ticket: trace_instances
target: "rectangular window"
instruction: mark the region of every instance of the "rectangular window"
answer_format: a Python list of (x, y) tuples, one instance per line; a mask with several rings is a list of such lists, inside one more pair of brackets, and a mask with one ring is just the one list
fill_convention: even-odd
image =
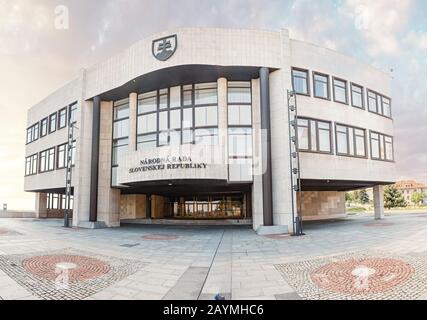
[(181, 110), (179, 109), (175, 110), (171, 110), (170, 113), (170, 117), (169, 122), (170, 120), (170, 126), (169, 126), (171, 130), (180, 130), (181, 128)]
[(329, 89), (329, 76), (327, 75), (322, 74), (318, 73), (313, 73), (314, 85), (314, 96), (318, 98), (326, 99), (330, 100)]
[(356, 157), (366, 157), (366, 130), (338, 124), (336, 126), (336, 141), (337, 155), (351, 156)]
[(25, 175), (28, 176), (37, 174), (38, 160), (38, 154), (36, 154), (26, 158), (25, 165)]
[(228, 123), (230, 126), (237, 125), (246, 125), (251, 126), (252, 124), (252, 110), (251, 105), (229, 105), (228, 110)]
[(153, 91), (153, 92), (146, 93), (139, 96), (138, 107), (138, 114), (140, 114), (152, 112), (157, 111), (157, 91)]
[(112, 160), (112, 166), (118, 166), (120, 157), (121, 156), (127, 152), (128, 148), (129, 141), (128, 138), (123, 138), (125, 139), (118, 139), (113, 141)]
[(377, 97), (376, 93), (372, 92), (373, 91), (368, 91), (368, 110), (375, 113), (378, 113)]
[(217, 106), (211, 106), (209, 107), (196, 107), (195, 110), (195, 126), (198, 127), (217, 126), (218, 124), (218, 110)]
[(72, 124), (77, 122), (77, 103), (76, 103), (69, 106), (69, 124)]
[(252, 158), (252, 128), (228, 128), (229, 150), (229, 154), (230, 158)]
[(355, 107), (359, 108), (364, 109), (364, 102), (363, 87), (359, 86), (355, 84), (351, 84), (351, 96), (352, 106)]
[(160, 110), (169, 108), (168, 107), (169, 92), (168, 89), (164, 89), (159, 91), (159, 108)]
[(62, 128), (66, 127), (67, 123), (67, 108), (62, 108), (64, 109), (59, 110), (58, 115), (58, 129), (62, 129)]
[(137, 149), (140, 150), (154, 148), (158, 147), (157, 146), (157, 134), (151, 134), (149, 135), (142, 135), (137, 137)]
[(66, 159), (67, 161), (67, 145), (69, 144), (62, 144), (64, 145), (59, 145), (57, 148), (57, 169), (59, 169), (66, 168), (67, 164)]
[(210, 128), (212, 129), (203, 128), (205, 129), (196, 129), (195, 132), (195, 143), (197, 144), (210, 145), (214, 145), (218, 144), (218, 129), (214, 128), (216, 129)]
[(193, 85), (186, 85), (188, 86), (183, 86), (183, 106), (189, 106), (193, 105)]
[(43, 137), (47, 135), (48, 133), (48, 118), (44, 118), (46, 119), (41, 120), (40, 128), (41, 128), (40, 132), (40, 136)]
[(150, 113), (152, 114), (141, 115), (143, 116), (138, 116), (138, 134), (143, 134), (157, 131), (157, 113)]
[(193, 108), (187, 108), (183, 109), (183, 116), (182, 127), (185, 128), (192, 128), (193, 126)]
[(113, 112), (113, 130), (112, 153), (112, 173), (111, 186), (118, 186), (117, 179), (117, 169), (119, 162), (120, 157), (128, 151), (129, 139), (129, 121), (130, 114), (129, 103), (129, 99), (123, 99), (114, 103)]
[(371, 131), (370, 135), (371, 145), (371, 159), (375, 160), (394, 161), (394, 156), (393, 137)]
[(27, 129), (26, 142), (28, 144), (32, 142), (37, 140), (39, 137), (39, 123), (36, 124)]
[(347, 93), (347, 82), (345, 81), (340, 79), (334, 78), (333, 81), (333, 85), (334, 101), (337, 102), (348, 104)]
[(40, 153), (40, 167), (39, 169), (40, 173), (51, 171), (55, 170), (55, 148), (51, 148)]
[(303, 151), (325, 153), (332, 154), (331, 131), (331, 123), (323, 121), (303, 118), (298, 118), (298, 139), (299, 149)]
[(55, 114), (50, 115), (49, 120), (49, 133), (52, 133), (56, 131), (57, 125), (57, 113), (53, 113)]
[(251, 82), (228, 82), (228, 103), (231, 104), (251, 104), (252, 100), (251, 95)]
[(217, 83), (203, 83), (201, 84), (195, 84), (195, 105), (216, 104), (218, 103), (217, 94)]
[(309, 95), (309, 74), (308, 70), (293, 68), (292, 70), (293, 90), (298, 94)]
[(391, 117), (391, 103), (390, 99), (383, 96), (382, 99), (382, 114), (387, 117)]

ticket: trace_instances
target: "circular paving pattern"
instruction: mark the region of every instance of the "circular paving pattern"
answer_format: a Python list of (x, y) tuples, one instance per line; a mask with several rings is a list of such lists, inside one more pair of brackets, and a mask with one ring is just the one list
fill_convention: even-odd
[(393, 223), (379, 222), (375, 222), (373, 223), (366, 224), (363, 226), (368, 227), (386, 227), (395, 225)]
[(376, 293), (384, 292), (397, 286), (405, 282), (413, 275), (415, 271), (413, 267), (404, 261), (390, 258), (362, 258), (360, 259), (353, 259), (330, 263), (322, 266), (311, 273), (310, 277), (312, 281), (317, 287), (338, 293), (351, 294)]
[(177, 240), (179, 237), (175, 235), (165, 234), (151, 234), (153, 235), (148, 235), (142, 236), (142, 239), (152, 241), (170, 241)]
[(22, 262), (24, 269), (29, 272), (44, 279), (52, 280), (56, 280), (62, 272), (68, 272), (68, 281), (73, 282), (79, 282), (90, 279), (98, 278), (106, 274), (110, 271), (110, 265), (101, 260), (84, 256), (76, 255), (66, 255), (58, 254), (56, 255), (50, 255), (38, 256), (27, 259)]

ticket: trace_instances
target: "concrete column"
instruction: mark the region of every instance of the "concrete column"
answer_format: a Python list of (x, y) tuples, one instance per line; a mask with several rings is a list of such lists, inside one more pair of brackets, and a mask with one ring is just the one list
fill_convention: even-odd
[(379, 220), (384, 219), (384, 187), (381, 185), (377, 185), (373, 187), (374, 209), (375, 216), (375, 220)]
[(272, 186), (271, 159), (271, 132), (270, 109), (270, 73), (268, 68), (264, 67), (260, 69), (260, 97), (261, 119), (261, 126), (263, 137), (262, 141), (264, 145), (262, 149), (263, 169), (262, 181), (263, 197), (263, 226), (273, 226), (273, 209)]
[(47, 194), (45, 193), (36, 193), (35, 201), (35, 205), (36, 217), (39, 219), (47, 218)]
[(137, 93), (131, 93), (129, 97), (129, 151), (131, 152), (136, 150), (137, 148), (136, 144), (137, 128), (137, 113), (138, 97)]
[(220, 144), (222, 147), (222, 154), (220, 159), (223, 163), (228, 164), (228, 82), (226, 78), (219, 78), (217, 82), (218, 92), (218, 120), (219, 136)]
[(73, 218), (73, 226), (78, 227), (83, 223), (89, 221), (90, 188), (91, 176), (91, 157), (92, 135), (92, 127), (93, 101), (83, 101), (80, 108), (78, 125), (79, 129), (75, 131), (76, 139), (77, 139), (76, 162), (75, 168), (73, 168), (74, 203)]
[(263, 225), (263, 218), (262, 175), (263, 171), (262, 154), (261, 118), (260, 111), (260, 90), (259, 79), (254, 79), (252, 82), (252, 101), (253, 135), (253, 161), (254, 171), (252, 191), (252, 211), (253, 229), (256, 230)]
[(91, 165), (91, 171), (90, 194), (90, 203), (89, 222), (97, 222), (98, 198), (98, 183), (99, 161), (99, 154), (100, 132), (100, 120), (101, 104), (101, 100), (99, 96), (93, 98), (92, 134), (92, 142)]
[(120, 226), (120, 189), (111, 188), (112, 143), (112, 142), (113, 102), (102, 102), (100, 110), (100, 127), (99, 134), (100, 138), (99, 143), (99, 168), (98, 181), (97, 220), (99, 226), (116, 227)]

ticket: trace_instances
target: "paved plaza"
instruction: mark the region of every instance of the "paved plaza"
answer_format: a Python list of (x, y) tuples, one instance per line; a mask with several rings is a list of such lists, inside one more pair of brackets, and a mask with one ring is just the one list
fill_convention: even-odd
[(212, 299), (219, 293), (227, 299), (273, 299), (282, 300), (305, 299), (427, 299), (427, 214), (388, 215), (385, 220), (377, 221), (367, 216), (352, 216), (344, 220), (310, 223), (305, 225), (306, 236), (300, 237), (280, 236), (259, 236), (248, 227), (226, 227), (130, 225), (115, 229), (88, 230), (84, 229), (63, 229), (61, 220), (10, 219), (0, 219), (0, 299), (44, 299), (48, 300), (63, 299), (199, 299), (203, 300)]

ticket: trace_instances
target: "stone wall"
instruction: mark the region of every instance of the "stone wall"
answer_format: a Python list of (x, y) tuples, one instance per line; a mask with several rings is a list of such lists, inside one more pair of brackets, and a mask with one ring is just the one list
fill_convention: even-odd
[(302, 192), (302, 212), (304, 221), (319, 220), (329, 219), (344, 218), (346, 217), (345, 198), (345, 192), (326, 191), (324, 192)]

